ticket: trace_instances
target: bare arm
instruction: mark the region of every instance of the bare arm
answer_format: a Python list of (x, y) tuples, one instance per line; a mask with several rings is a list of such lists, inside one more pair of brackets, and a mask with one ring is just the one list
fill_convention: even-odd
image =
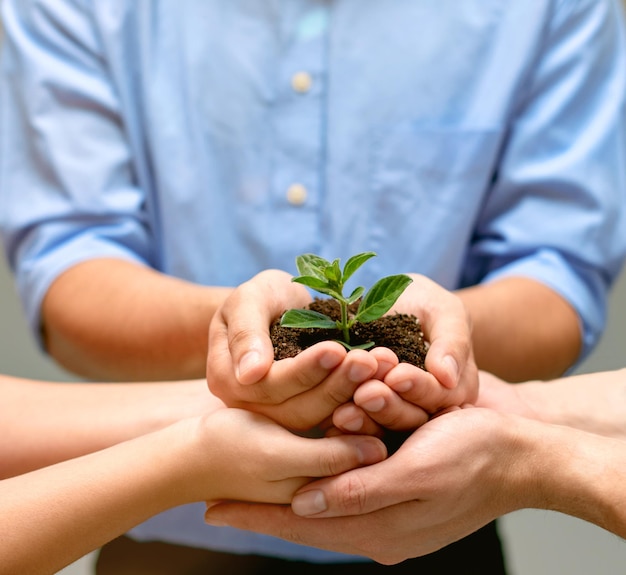
[(386, 455), (383, 445), (372, 437), (338, 437), (319, 440), (302, 438), (292, 434), (263, 417), (240, 410), (219, 409), (204, 417), (187, 419), (155, 432), (94, 453), (0, 482), (0, 575), (26, 573), (33, 575), (52, 573), (153, 515), (172, 507), (197, 501), (231, 499), (288, 503), (296, 490), (312, 478), (339, 473), (359, 465), (377, 462)]
[(626, 539), (626, 490), (623, 479), (626, 475), (626, 444), (623, 440), (605, 437), (571, 428), (544, 424), (537, 428), (532, 456), (536, 463), (535, 469), (540, 483), (538, 492), (544, 497), (533, 506), (562, 512), (593, 523)]
[(626, 440), (626, 369), (584, 374), (556, 379), (549, 382), (533, 381), (512, 386), (488, 373), (481, 373), (478, 405), (521, 415), (544, 422), (567, 426), (617, 439)]
[(209, 323), (214, 312), (230, 292), (229, 288), (200, 286), (165, 275), (143, 266), (121, 260), (109, 259), (97, 259), (78, 264), (66, 271), (52, 284), (43, 302), (42, 315), (44, 341), (50, 354), (64, 367), (83, 376), (98, 380), (150, 380), (189, 379), (203, 377), (205, 372)]
[(495, 374), (510, 382), (517, 382), (532, 379), (547, 379), (558, 377), (576, 361), (581, 349), (581, 334), (578, 317), (573, 308), (558, 294), (543, 284), (529, 278), (513, 277), (461, 290), (456, 292), (466, 306), (472, 321), (474, 354), (479, 368)]
[(209, 393), (204, 379), (172, 383), (110, 384), (52, 383), (0, 376), (0, 478), (5, 478), (98, 450), (164, 427), (185, 418), (202, 414), (223, 407), (223, 403)]
[(0, 376), (0, 569), (0, 575), (19, 573), (52, 573), (151, 516), (173, 506), (202, 500), (235, 499), (288, 503), (296, 490), (314, 477), (333, 475), (360, 465), (380, 461), (386, 454), (383, 444), (373, 437), (340, 437), (317, 440), (298, 437), (261, 416), (241, 410), (227, 409), (207, 391), (205, 380), (171, 383), (93, 384), (65, 384), (41, 382)]

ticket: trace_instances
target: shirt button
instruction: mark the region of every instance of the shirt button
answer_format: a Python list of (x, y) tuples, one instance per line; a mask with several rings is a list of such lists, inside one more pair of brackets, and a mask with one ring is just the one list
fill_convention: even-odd
[(311, 75), (305, 72), (297, 72), (292, 78), (291, 83), (292, 87), (295, 92), (303, 94), (308, 92), (311, 88), (313, 81)]
[(288, 188), (287, 193), (287, 201), (291, 204), (295, 206), (304, 204), (307, 198), (308, 193), (306, 188), (301, 184), (293, 184)]

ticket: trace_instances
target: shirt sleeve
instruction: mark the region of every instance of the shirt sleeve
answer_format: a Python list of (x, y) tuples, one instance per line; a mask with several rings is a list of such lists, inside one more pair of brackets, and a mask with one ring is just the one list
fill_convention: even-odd
[(96, 32), (85, 4), (77, 0), (49, 1), (5, 0), (1, 6), (5, 33), (2, 57), (0, 167), (0, 227), (8, 260), (16, 275), (17, 285), (33, 332), (38, 338), (41, 301), (51, 282), (66, 269), (88, 258), (111, 257), (149, 263), (151, 256), (151, 236), (144, 210), (143, 191), (137, 186), (129, 147), (120, 117), (118, 96), (108, 74)]
[(623, 20), (619, 1), (582, 0), (558, 2), (523, 90), (519, 94), (499, 166), (470, 247), (465, 285), (506, 276), (532, 277), (550, 286), (566, 298), (578, 313), (583, 333), (583, 359), (597, 342), (605, 326), (608, 292), (621, 268), (626, 248), (626, 126), (624, 108), (626, 77), (626, 50)]

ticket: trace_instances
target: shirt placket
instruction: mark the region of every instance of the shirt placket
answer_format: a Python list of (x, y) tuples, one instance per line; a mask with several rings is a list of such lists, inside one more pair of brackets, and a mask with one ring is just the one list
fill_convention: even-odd
[(321, 200), (323, 193), (325, 117), (327, 27), (320, 14), (309, 13), (294, 22), (294, 29), (290, 31), (279, 58), (277, 97), (272, 112), (272, 123), (275, 136), (272, 178), (272, 194), (274, 210), (280, 224), (289, 230), (289, 250), (295, 253), (315, 249), (319, 242), (321, 211)]

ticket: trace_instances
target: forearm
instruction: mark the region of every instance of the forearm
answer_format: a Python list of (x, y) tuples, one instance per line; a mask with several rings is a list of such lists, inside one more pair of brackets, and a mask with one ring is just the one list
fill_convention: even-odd
[(185, 421), (160, 431), (113, 447), (106, 450), (62, 463), (0, 482), (0, 575), (22, 573), (32, 575), (56, 573), (59, 569), (152, 516), (168, 508), (187, 502), (185, 490), (181, 489), (186, 463), (189, 459)]
[(542, 425), (535, 437), (535, 455), (530, 459), (538, 464), (534, 466), (540, 499), (530, 506), (558, 511), (593, 523), (622, 537), (626, 537), (626, 488), (623, 480), (626, 475), (626, 445), (623, 441), (604, 437), (567, 427)]
[(0, 478), (11, 476), (95, 451), (161, 428), (187, 417), (198, 415), (220, 408), (224, 405), (208, 391), (205, 380), (157, 383), (111, 384), (48, 383), (0, 376)]
[(468, 288), (456, 292), (467, 308), (473, 325), (473, 341), (475, 357), (479, 368), (491, 372), (508, 381), (515, 382), (533, 379), (546, 379), (558, 377), (576, 361), (581, 349), (581, 334), (577, 315), (571, 306), (553, 290), (536, 281), (516, 276)]
[(533, 508), (557, 511), (591, 522), (622, 537), (626, 537), (626, 489), (623, 478), (626, 474), (626, 442), (601, 436), (565, 426), (548, 424), (509, 414), (502, 420), (497, 429), (491, 431), (490, 445), (497, 446), (499, 454), (490, 467), (496, 471), (495, 480), (489, 483), (494, 489), (494, 505), (500, 500), (504, 502), (503, 507), (507, 512), (525, 508)]
[(121, 260), (109, 259), (96, 259), (79, 264), (66, 271), (51, 286), (42, 304), (43, 336), (48, 352), (64, 367), (83, 376), (97, 380), (156, 380), (200, 378), (204, 376), (207, 353), (209, 323), (214, 313), (230, 292), (229, 288), (200, 286), (159, 273), (149, 268)]
[(549, 382), (530, 382), (517, 385), (516, 390), (523, 402), (530, 408), (531, 416), (544, 422), (565, 425), (601, 435), (626, 440), (626, 369), (578, 375), (559, 379)]

